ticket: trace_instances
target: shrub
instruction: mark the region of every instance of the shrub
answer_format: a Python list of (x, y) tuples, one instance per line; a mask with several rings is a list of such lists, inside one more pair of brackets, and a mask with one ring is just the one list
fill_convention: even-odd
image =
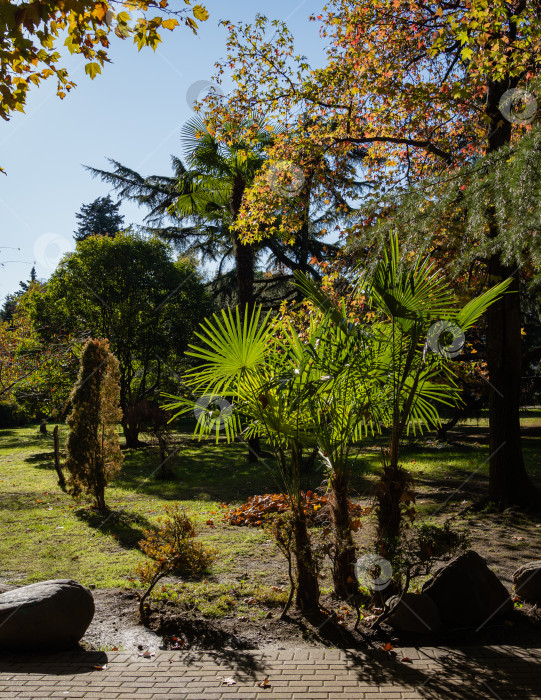
[(28, 423), (28, 417), (24, 409), (14, 402), (8, 401), (0, 401), (0, 428), (7, 428), (22, 427)]
[(140, 549), (153, 561), (138, 564), (136, 574), (140, 581), (147, 587), (140, 599), (139, 606), (141, 617), (145, 617), (145, 602), (158, 581), (169, 574), (174, 573), (195, 578), (200, 577), (215, 558), (215, 551), (195, 539), (196, 533), (194, 525), (184, 510), (176, 504), (164, 506), (166, 517), (158, 519), (159, 525), (157, 529), (144, 531), (145, 538), (139, 542)]
[(109, 349), (108, 340), (88, 340), (82, 352), (79, 376), (70, 396), (72, 407), (72, 411), (66, 420), (70, 428), (67, 440), (66, 448), (67, 456), (65, 466), (68, 473), (67, 490), (74, 497), (84, 493), (94, 498), (96, 509), (104, 511), (108, 509), (105, 503), (105, 488), (121, 467), (123, 459), (115, 429), (116, 424), (121, 418), (122, 414), (119, 405), (120, 388), (118, 362)]

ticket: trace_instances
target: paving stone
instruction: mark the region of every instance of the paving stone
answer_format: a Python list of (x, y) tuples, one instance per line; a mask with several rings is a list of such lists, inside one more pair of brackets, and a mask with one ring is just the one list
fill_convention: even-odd
[[(510, 646), (474, 647), (462, 650), (447, 648), (397, 648), (397, 660), (377, 653), (372, 654), (350, 651), (309, 649), (305, 650), (243, 653), (236, 662), (234, 655), (216, 658), (211, 654), (183, 654), (159, 651), (149, 662), (121, 652), (107, 652), (106, 671), (96, 671), (92, 665), (105, 663), (105, 655), (79, 653), (42, 656), (24, 660), (0, 657), (0, 700), (36, 700), (40, 698), (98, 700), (251, 700), (354, 700), (418, 700), (439, 692), (442, 687), (461, 698), (518, 697), (530, 700), (541, 699), (541, 649), (522, 649)], [(237, 682), (232, 686), (221, 685), (222, 678), (232, 676)], [(265, 690), (256, 686), (266, 675), (271, 687)], [(413, 664), (401, 664), (399, 659), (408, 656)]]

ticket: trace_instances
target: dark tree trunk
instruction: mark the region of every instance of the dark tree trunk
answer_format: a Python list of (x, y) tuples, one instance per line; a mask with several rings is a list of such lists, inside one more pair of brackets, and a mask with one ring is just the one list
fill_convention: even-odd
[(490, 259), (490, 275), (494, 282), (512, 276), (511, 291), (498, 302), (490, 307), (487, 313), (487, 362), (490, 383), (489, 404), (490, 434), (489, 448), (490, 452), (489, 469), (489, 499), (502, 509), (512, 506), (541, 507), (541, 494), (532, 483), (527, 474), (524, 463), (521, 442), (519, 410), (521, 379), (521, 320), (518, 270), (503, 266), (496, 255)]
[(386, 558), (394, 556), (401, 532), (402, 514), (401, 506), (403, 501), (402, 497), (407, 490), (410, 480), (409, 475), (399, 466), (386, 465), (382, 467), (383, 471), (381, 479), (377, 486), (376, 496), (378, 505), (377, 510), (377, 532), (380, 555)]
[[(233, 243), (236, 272), (237, 292), (240, 315), (242, 319), (246, 313), (250, 313), (254, 300), (255, 256), (254, 245), (243, 243), (235, 231)], [(239, 215), (246, 183), (242, 176), (238, 175), (233, 180), (230, 202), (230, 211), (233, 225)], [(257, 462), (261, 452), (259, 438), (248, 439), (248, 462)]]
[[(501, 300), (489, 308), (487, 314), (487, 363), (490, 384), (489, 403), (490, 443), (489, 474), (489, 498), (501, 509), (512, 505), (541, 507), (541, 494), (533, 485), (526, 472), (522, 452), (520, 429), (519, 408), (521, 377), (521, 316), (518, 269), (506, 267), (501, 261), (499, 253), (495, 253), (489, 260), (489, 274), (491, 285), (511, 277), (512, 281), (509, 292)], [(504, 119), (499, 109), (499, 101), (506, 90), (516, 87), (516, 80), (488, 84), (487, 112), (490, 117), (490, 128), (486, 153), (494, 152), (511, 142), (511, 124)], [(493, 212), (489, 212), (491, 219), (489, 235), (494, 238), (499, 234)]]
[(159, 435), (158, 438), (159, 454), (160, 462), (158, 475), (159, 479), (170, 480), (174, 478), (174, 473), (172, 467), (171, 460), (167, 452), (167, 439), (163, 435)]
[(139, 447), (142, 443), (140, 442), (138, 437), (139, 433), (139, 427), (138, 423), (128, 422), (124, 420), (122, 422), (123, 433), (126, 441), (126, 448), (134, 448)]
[(234, 245), (238, 294), (239, 309), (242, 316), (245, 314), (247, 308), (250, 309), (254, 299), (254, 281), (255, 259), (254, 251), (252, 245), (242, 243), (236, 234), (235, 236)]
[(96, 488), (94, 493), (95, 499), (95, 506), (98, 511), (102, 512), (106, 512), (109, 510), (107, 506), (105, 501), (105, 497), (104, 488)]
[(358, 584), (355, 574), (356, 553), (350, 524), (348, 498), (348, 479), (346, 474), (339, 474), (333, 473), (330, 482), (330, 499), (329, 499), (335, 544), (335, 550), (333, 566), (333, 581), (335, 594), (344, 600), (358, 593)]
[[(254, 294), (255, 256), (254, 246), (250, 244), (242, 242), (237, 232), (234, 232), (234, 255), (235, 259), (238, 300), (241, 316), (253, 304)], [(246, 183), (244, 179), (241, 175), (236, 175), (233, 181), (230, 202), (230, 210), (233, 228), (241, 209)]]
[(63, 491), (66, 491), (66, 483), (65, 479), (60, 463), (60, 457), (59, 434), (59, 428), (57, 424), (53, 429), (54, 447), (54, 457), (55, 469), (57, 473), (58, 477), (58, 483), (60, 487)]
[(298, 608), (303, 614), (317, 611), (319, 608), (319, 599), (320, 593), (317, 573), (312, 551), (306, 522), (306, 518), (303, 510), (296, 508), (293, 513), (294, 521), (294, 531), (296, 566), (297, 570), (296, 593), (296, 604)]

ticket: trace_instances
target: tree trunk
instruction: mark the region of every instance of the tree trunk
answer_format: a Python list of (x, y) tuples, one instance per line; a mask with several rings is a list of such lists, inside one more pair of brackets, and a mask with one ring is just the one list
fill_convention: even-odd
[(174, 473), (172, 469), (170, 456), (167, 455), (167, 440), (163, 435), (159, 435), (158, 440), (160, 460), (159, 470), (158, 475), (160, 479), (170, 480), (174, 478)]
[(518, 270), (502, 266), (498, 256), (493, 256), (490, 261), (490, 278), (495, 282), (512, 276), (511, 291), (487, 310), (487, 362), (490, 383), (489, 404), (490, 435), (489, 448), (490, 452), (489, 469), (489, 498), (500, 510), (512, 506), (541, 507), (541, 494), (535, 487), (527, 475), (522, 454), (519, 411), (521, 378), (521, 320)]
[(139, 447), (141, 443), (138, 438), (139, 432), (139, 425), (135, 422), (128, 422), (124, 419), (121, 424), (122, 424), (123, 432), (126, 442), (126, 448), (134, 448)]
[(377, 527), (377, 534), (379, 554), (386, 558), (392, 558), (396, 552), (401, 532), (402, 514), (401, 508), (403, 495), (407, 490), (411, 480), (408, 474), (399, 466), (386, 465), (382, 467), (383, 471), (381, 479), (377, 486), (376, 496), (378, 504), (377, 511), (378, 522)]
[(302, 509), (296, 508), (293, 513), (294, 523), (295, 552), (297, 573), (296, 590), (296, 605), (303, 614), (317, 611), (319, 608), (319, 599), (320, 593), (318, 579), (304, 512)]
[(58, 483), (60, 487), (63, 491), (66, 491), (66, 483), (65, 479), (60, 463), (59, 431), (58, 425), (56, 425), (53, 430), (54, 446), (54, 457), (55, 469), (57, 473), (58, 477)]
[[(489, 472), (489, 498), (501, 509), (512, 505), (541, 507), (541, 493), (534, 487), (525, 470), (521, 443), (519, 409), (521, 374), (521, 316), (518, 269), (506, 267), (497, 252), (490, 258), (489, 267), (490, 284), (495, 284), (509, 277), (513, 277), (509, 292), (498, 302), (489, 308), (487, 314), (487, 363), (490, 384), (489, 403), (490, 445)], [(487, 154), (494, 152), (511, 142), (511, 125), (502, 115), (499, 109), (499, 102), (506, 90), (516, 87), (516, 80), (508, 80), (495, 83), (489, 81), (486, 111), (490, 118)], [(494, 239), (499, 234), (493, 213), (489, 212), (491, 218), (489, 235)]]
[(334, 591), (337, 596), (343, 599), (348, 599), (358, 592), (358, 584), (355, 573), (356, 554), (350, 524), (348, 498), (348, 479), (346, 474), (333, 473), (330, 480), (330, 497), (329, 501), (335, 542), (335, 550), (333, 566), (333, 575)]
[(248, 462), (253, 463), (258, 462), (261, 455), (261, 450), (260, 441), (259, 437), (252, 437), (247, 441), (249, 446), (248, 455)]
[(235, 233), (234, 249), (236, 268), (237, 285), (239, 309), (241, 316), (244, 316), (247, 308), (250, 309), (253, 303), (254, 295), (255, 257), (252, 245), (242, 243)]
[[(255, 251), (253, 245), (242, 242), (239, 236), (235, 231), (233, 242), (235, 262), (239, 311), (241, 318), (252, 309), (254, 301), (255, 257)], [(233, 181), (230, 202), (230, 211), (233, 225), (239, 215), (246, 183), (242, 175), (236, 175)], [(260, 455), (260, 448), (259, 437), (249, 439), (248, 462), (257, 462)]]
[(110, 509), (106, 506), (104, 488), (96, 488), (94, 496), (95, 496), (95, 506), (98, 511), (102, 512), (106, 512)]

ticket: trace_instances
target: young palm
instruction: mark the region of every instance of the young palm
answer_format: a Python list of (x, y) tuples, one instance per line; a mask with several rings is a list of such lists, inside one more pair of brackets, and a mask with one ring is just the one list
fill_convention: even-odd
[[(389, 557), (394, 556), (400, 533), (404, 504), (409, 516), (413, 518), (413, 496), (409, 477), (399, 464), (400, 442), (405, 433), (420, 431), (429, 426), (440, 426), (437, 404), (452, 405), (460, 401), (449, 360), (457, 354), (463, 342), (463, 335), (508, 287), (510, 281), (505, 281), (472, 300), (461, 309), (457, 309), (455, 294), (428, 258), (417, 261), (411, 268), (401, 264), (398, 241), (394, 236), (372, 275), (359, 271), (354, 296), (363, 296), (377, 317), (373, 324), (351, 324), (343, 307), (338, 307), (326, 293), (305, 276), (298, 275), (299, 285), (304, 292), (326, 315), (329, 319), (349, 337), (354, 337), (372, 353), (371, 367), (377, 379), (369, 384), (370, 392), (366, 397), (372, 416), (390, 430), (389, 447), (382, 451), (382, 477), (378, 486), (378, 537), (380, 554)], [(355, 365), (357, 356), (350, 354), (347, 361)]]
[[(305, 337), (301, 339), (293, 330), (289, 330), (290, 344), (298, 357), (299, 373), (303, 379), (300, 389), (299, 399), (310, 420), (311, 439), (317, 446), (329, 477), (329, 500), (334, 542), (333, 563), (333, 580), (335, 594), (348, 600), (358, 592), (358, 584), (354, 571), (356, 556), (349, 510), (349, 491), (350, 473), (354, 459), (352, 453), (352, 445), (374, 429), (373, 416), (370, 399), (375, 390), (374, 382), (378, 383), (378, 376), (373, 372), (371, 346), (366, 343), (359, 343), (356, 337), (345, 333), (321, 314), (316, 314), (311, 321)], [(355, 357), (355, 363), (351, 362), (350, 357)]]
[[(316, 569), (306, 522), (304, 495), (301, 490), (301, 446), (308, 443), (312, 434), (310, 422), (299, 400), (300, 386), (305, 378), (294, 371), (298, 369), (295, 355), (286, 339), (282, 338), (268, 315), (261, 319), (261, 307), (255, 306), (242, 317), (237, 306), (234, 312), (230, 309), (205, 321), (197, 335), (201, 343), (188, 353), (202, 363), (184, 376), (185, 383), (190, 393), (185, 397), (169, 397), (174, 400), (166, 407), (177, 415), (191, 411), (198, 406), (196, 396), (205, 397), (203, 403), (210, 407), (225, 400), (232, 407), (216, 419), (211, 410), (200, 410), (196, 431), (201, 435), (215, 432), (217, 437), (223, 427), (227, 440), (233, 440), (241, 431), (246, 438), (265, 436), (275, 453), (283, 484), (292, 511), (296, 562), (296, 605), (304, 613), (316, 610), (319, 604), (319, 588)], [(248, 426), (242, 431), (242, 423), (248, 419)]]

